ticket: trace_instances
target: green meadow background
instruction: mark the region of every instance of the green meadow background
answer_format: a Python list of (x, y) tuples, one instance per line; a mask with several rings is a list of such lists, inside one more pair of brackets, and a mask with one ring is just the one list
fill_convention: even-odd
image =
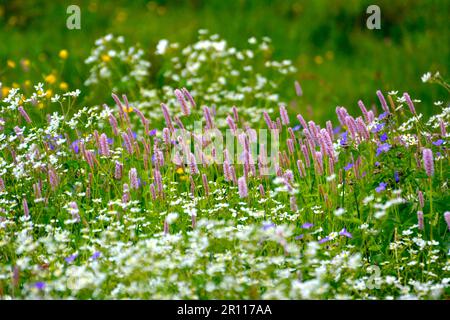
[[(423, 83), (419, 77), (427, 71), (439, 71), (448, 80), (449, 60), (449, 32), (450, 0), (410, 1), (317, 0), (305, 1), (239, 0), (227, 1), (223, 0), (119, 1), (74, 1), (15, 0), (11, 1), (0, 1), (0, 80), (4, 86), (20, 85), (28, 79), (32, 84), (43, 80), (45, 75), (60, 67), (59, 51), (64, 48), (70, 53), (64, 67), (63, 78), (71, 89), (80, 88), (84, 93), (83, 81), (87, 78), (88, 68), (84, 63), (96, 39), (108, 33), (125, 36), (127, 45), (140, 43), (147, 53), (150, 61), (158, 40), (163, 38), (186, 45), (196, 40), (198, 29), (208, 29), (212, 33), (218, 33), (232, 45), (241, 48), (247, 46), (247, 38), (267, 36), (273, 40), (273, 59), (291, 59), (298, 70), (296, 77), (301, 84), (304, 92), (303, 101), (313, 112), (310, 116), (319, 121), (333, 116), (336, 105), (342, 105), (354, 111), (357, 107), (357, 100), (362, 99), (369, 105), (376, 102), (375, 90), (380, 89), (385, 91), (395, 90), (410, 92), (411, 96), (422, 100), (419, 111), (430, 115), (433, 111), (433, 101), (446, 99), (445, 90), (439, 86)], [(81, 30), (67, 30), (66, 25), (66, 7), (74, 3), (81, 7)], [(367, 30), (366, 25), (366, 9), (372, 3), (381, 7), (381, 30)], [(26, 72), (19, 68), (7, 68), (7, 61), (11, 60), (19, 64), (22, 59), (29, 59), (31, 63), (30, 71)], [(292, 86), (281, 89), (291, 96)]]

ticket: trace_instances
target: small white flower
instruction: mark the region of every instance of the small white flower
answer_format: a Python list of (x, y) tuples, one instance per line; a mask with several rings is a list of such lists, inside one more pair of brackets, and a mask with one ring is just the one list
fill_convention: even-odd
[(344, 214), (346, 211), (344, 208), (338, 208), (338, 209), (334, 211), (334, 215), (336, 216), (340, 216)]
[(178, 217), (178, 213), (169, 213), (166, 218), (166, 220), (169, 225), (176, 221)]
[(159, 55), (163, 55), (165, 53), (169, 43), (168, 40), (164, 39), (163, 39), (159, 41), (157, 45), (155, 54)]
[(424, 74), (424, 76), (423, 74), (421, 78), (422, 82), (426, 83), (427, 82), (428, 82), (431, 77), (431, 72), (428, 72)]

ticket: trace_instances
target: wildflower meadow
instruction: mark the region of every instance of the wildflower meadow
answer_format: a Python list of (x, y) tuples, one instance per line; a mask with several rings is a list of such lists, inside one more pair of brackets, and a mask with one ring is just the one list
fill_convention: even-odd
[[(0, 299), (415, 299), (448, 299), (450, 294), (449, 234), (450, 228), (449, 157), (450, 115), (448, 75), (435, 70), (415, 75), (425, 88), (440, 88), (436, 101), (424, 100), (412, 91), (381, 88), (352, 102), (352, 107), (338, 103), (328, 106), (327, 118), (316, 119), (300, 105), (308, 94), (297, 76), (300, 66), (289, 59), (275, 60), (270, 53), (276, 49), (269, 37), (250, 37), (244, 45), (234, 46), (222, 36), (200, 28), (191, 44), (161, 39), (152, 47), (144, 47), (116, 34), (107, 34), (90, 44), (90, 54), (78, 60), (87, 68), (80, 88), (69, 87), (57, 70), (23, 86), (0, 84)], [(58, 50), (55, 66), (74, 62), (69, 49)], [(12, 58), (8, 71), (28, 67)], [(7, 74), (14, 82), (15, 71)], [(358, 92), (357, 78), (352, 91)]]

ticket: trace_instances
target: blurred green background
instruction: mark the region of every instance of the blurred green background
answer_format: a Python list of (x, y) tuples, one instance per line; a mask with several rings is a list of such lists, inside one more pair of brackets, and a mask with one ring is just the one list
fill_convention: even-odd
[[(449, 32), (450, 0), (410, 1), (319, 0), (303, 1), (242, 0), (230, 1), (219, 0), (99, 1), (87, 1), (2, 0), (0, 5), (0, 80), (4, 86), (19, 86), (27, 80), (33, 83), (44, 80), (45, 75), (60, 67), (59, 51), (65, 48), (70, 54), (64, 68), (63, 77), (71, 89), (80, 88), (83, 92), (83, 81), (87, 78), (88, 68), (84, 63), (96, 39), (108, 33), (124, 35), (128, 44), (140, 43), (150, 56), (158, 40), (163, 38), (186, 45), (196, 40), (198, 29), (204, 28), (220, 35), (232, 45), (239, 48), (246, 47), (248, 38), (267, 36), (272, 39), (275, 59), (291, 59), (298, 70), (296, 77), (303, 87), (305, 103), (312, 106), (315, 118), (329, 117), (337, 104), (355, 110), (357, 99), (362, 99), (369, 105), (376, 102), (375, 90), (380, 89), (385, 92), (391, 90), (408, 91), (413, 98), (421, 99), (420, 112), (431, 114), (434, 107), (432, 101), (446, 99), (446, 90), (436, 85), (424, 84), (419, 77), (427, 71), (438, 71), (448, 80), (449, 60)], [(67, 30), (66, 25), (66, 7), (74, 3), (81, 7), (81, 30)], [(371, 3), (381, 7), (381, 30), (370, 30), (366, 28), (366, 9)], [(8, 59), (19, 65), (24, 58), (30, 60), (30, 72), (25, 72), (20, 67), (8, 69)], [(282, 90), (292, 91), (293, 86)]]

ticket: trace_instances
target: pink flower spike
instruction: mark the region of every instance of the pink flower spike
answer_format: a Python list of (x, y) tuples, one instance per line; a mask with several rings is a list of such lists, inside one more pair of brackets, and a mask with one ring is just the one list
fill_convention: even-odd
[(303, 95), (303, 92), (301, 87), (298, 81), (294, 81), (296, 82), (294, 83), (296, 95), (300, 97), (301, 96)]
[(28, 218), (29, 216), (29, 209), (27, 201), (25, 197), (24, 197), (22, 201), (23, 206), (24, 216)]
[(167, 127), (168, 127), (173, 133), (174, 129), (169, 112), (166, 105), (163, 103), (161, 103), (161, 108), (163, 112), (163, 115), (165, 119)]
[(114, 177), (116, 180), (120, 180), (122, 178), (123, 170), (123, 166), (120, 162), (116, 161), (115, 164), (115, 170)]
[(299, 114), (298, 113), (297, 118), (302, 126), (303, 126), (303, 129), (306, 129), (308, 127), (306, 122), (301, 114)]
[(102, 133), (99, 139), (100, 150), (99, 150), (101, 155), (106, 156), (108, 157), (110, 154), (109, 148), (108, 139), (105, 133)]
[(448, 211), (444, 213), (444, 218), (445, 220), (449, 230), (450, 230), (450, 211)]
[(138, 177), (136, 168), (131, 168), (129, 172), (129, 175), (130, 185), (132, 189), (138, 189), (139, 187)]
[(32, 122), (29, 116), (22, 106), (19, 106), (18, 109), (19, 113), (20, 113), (27, 123), (31, 123)]
[(297, 201), (296, 203), (296, 198), (295, 196), (291, 196), (290, 199), (290, 207), (293, 212), (297, 212), (298, 210)]
[(424, 208), (424, 197), (423, 192), (419, 190), (418, 193), (419, 204), (421, 208)]
[(433, 176), (434, 172), (434, 165), (433, 154), (431, 149), (426, 148), (424, 149), (423, 150), (423, 161), (424, 167), (426, 172), (429, 177)]
[(190, 109), (185, 100), (184, 97), (183, 93), (178, 89), (175, 89), (174, 93), (181, 107), (182, 113), (186, 116), (188, 116), (190, 113)]
[(190, 171), (192, 175), (200, 173), (199, 172), (195, 156), (193, 153), (190, 153), (190, 159), (189, 157), (190, 163), (189, 162), (190, 170)]
[(265, 192), (264, 188), (262, 184), (260, 184), (259, 187), (259, 189), (261, 197), (265, 197)]
[(418, 222), (418, 226), (419, 230), (423, 230), (424, 228), (424, 216), (422, 211), (418, 211), (417, 214)]
[(386, 101), (381, 91), (379, 89), (376, 93), (380, 101), (382, 107), (385, 112), (390, 113), (390, 111)]
[(358, 103), (358, 105), (361, 110), (365, 120), (366, 120), (367, 123), (369, 121), (368, 112), (362, 100), (359, 100)]
[(416, 113), (416, 111), (413, 103), (408, 93), (405, 92), (403, 95), (403, 97), (404, 97), (409, 108), (411, 112), (411, 113), (415, 115)]
[(189, 101), (191, 105), (192, 108), (195, 108), (196, 106), (196, 104), (192, 96), (189, 91), (185, 88), (183, 86), (182, 91), (184, 95)]
[(284, 105), (280, 105), (279, 109), (280, 113), (281, 120), (284, 125), (289, 125), (290, 122), (286, 108)]
[(122, 202), (124, 203), (128, 203), (130, 201), (130, 197), (129, 188), (128, 184), (124, 183), (126, 184), (123, 184), (123, 189)]
[(209, 189), (208, 182), (206, 174), (202, 174), (202, 181), (205, 192), (205, 195), (208, 196), (209, 194)]
[(238, 184), (239, 194), (240, 198), (244, 198), (248, 197), (248, 193), (247, 184), (245, 177), (240, 177), (238, 180)]
[(133, 154), (133, 148), (129, 137), (127, 133), (123, 133), (121, 134), (123, 142), (123, 143), (127, 151), (130, 155)]

